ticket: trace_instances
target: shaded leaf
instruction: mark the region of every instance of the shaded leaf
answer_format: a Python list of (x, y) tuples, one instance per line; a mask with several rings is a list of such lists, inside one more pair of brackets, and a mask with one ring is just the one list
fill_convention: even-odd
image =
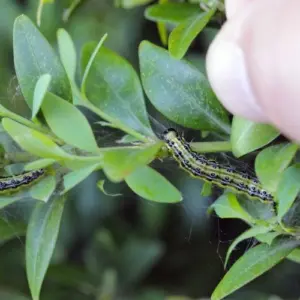
[(224, 266), (226, 267), (229, 259), (232, 252), (236, 247), (239, 243), (247, 239), (255, 237), (258, 235), (265, 234), (269, 232), (273, 228), (262, 226), (255, 226), (244, 232), (237, 238), (232, 242), (227, 252)]
[(297, 151), (298, 147), (296, 144), (286, 143), (269, 147), (261, 151), (256, 158), (255, 163), (255, 169), (257, 174), (260, 181), (267, 190), (273, 193), (275, 192), (277, 188), (282, 174), (291, 162)]
[(22, 222), (23, 221), (5, 220), (1, 218), (0, 219), (0, 242), (1, 244), (7, 241), (15, 238), (19, 238), (21, 236), (25, 235), (27, 226), (26, 223)]
[(13, 34), (14, 63), (18, 81), (25, 99), (31, 109), (33, 106), (33, 96), (36, 83), (41, 76), (46, 73), (51, 76), (51, 83), (49, 87), (49, 91), (62, 97), (69, 100), (71, 97), (71, 91), (68, 79), (64, 69), (61, 63), (48, 42), (27, 16), (21, 15), (15, 20)]
[(91, 152), (98, 152), (98, 147), (91, 128), (86, 118), (75, 106), (61, 98), (53, 94), (48, 92), (45, 97), (42, 107), (42, 110), (48, 125), (55, 134), (57, 136), (68, 144), (76, 147), (83, 150)]
[(64, 204), (64, 198), (53, 198), (46, 203), (38, 202), (31, 216), (26, 237), (26, 266), (27, 276), (31, 293), (33, 300), (38, 300), (42, 284), (55, 246), (60, 225)]
[(294, 249), (299, 245), (299, 241), (293, 240), (289, 238), (277, 239), (271, 246), (265, 244), (259, 245), (246, 252), (232, 267), (227, 273), (215, 289), (211, 297), (212, 300), (217, 300), (222, 299), (245, 285), (249, 282), (261, 275), (273, 267), (285, 258)]
[(141, 166), (125, 178), (127, 185), (137, 194), (145, 199), (157, 202), (164, 203), (174, 203), (178, 202), (182, 200), (182, 196), (180, 192), (167, 180), (160, 174), (158, 172), (147, 166)]
[(277, 203), (278, 201), (277, 211), (278, 219), (281, 220), (285, 214), (286, 214), (293, 204), (297, 196), (300, 191), (300, 164), (296, 164), (292, 166), (285, 170), (279, 183), (276, 195)]
[(244, 155), (262, 147), (268, 144), (281, 134), (273, 127), (269, 125), (265, 124), (254, 123), (254, 122), (244, 119), (240, 117), (234, 116), (232, 126), (231, 138), (232, 150), (233, 154), (237, 157), (240, 157)]
[(207, 130), (214, 130), (229, 133), (230, 131), (227, 113), (217, 99), (210, 86), (205, 76), (197, 69), (189, 63), (183, 60), (179, 61), (171, 57), (167, 51), (148, 42), (145, 41), (141, 43), (139, 52), (142, 81), (146, 94), (153, 105), (165, 116), (176, 123), (189, 128)]
[(157, 4), (147, 7), (145, 11), (145, 17), (149, 20), (157, 22), (158, 21), (165, 23), (169, 23), (177, 25), (178, 24), (185, 21), (188, 18), (200, 13), (201, 11), (199, 5), (195, 5), (186, 3), (173, 3), (169, 3)]

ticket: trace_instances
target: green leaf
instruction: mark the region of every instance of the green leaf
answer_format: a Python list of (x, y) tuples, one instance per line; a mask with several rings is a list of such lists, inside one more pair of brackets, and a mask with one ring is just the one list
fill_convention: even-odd
[(0, 219), (0, 243), (2, 244), (5, 242), (15, 238), (18, 237), (22, 236), (26, 234), (26, 229), (27, 227), (25, 223), (20, 221), (9, 220), (5, 220), (1, 218)]
[(75, 186), (81, 182), (85, 179), (94, 171), (98, 168), (99, 168), (99, 164), (92, 164), (94, 165), (87, 166), (78, 170), (71, 172), (65, 175), (64, 174), (63, 180), (64, 188), (62, 192), (62, 194), (66, 193), (67, 192), (73, 188)]
[(36, 83), (42, 75), (48, 73), (51, 77), (51, 83), (49, 87), (49, 91), (62, 97), (69, 100), (71, 97), (71, 91), (68, 79), (64, 69), (61, 63), (48, 42), (27, 16), (21, 15), (15, 20), (13, 34), (14, 63), (18, 80), (24, 97), (30, 108), (33, 108), (33, 96)]
[(85, 94), (85, 92), (86, 80), (89, 73), (92, 65), (100, 49), (105, 41), (107, 37), (107, 34), (105, 34), (100, 40), (95, 48), (91, 54), (89, 58), (87, 56), (86, 59), (88, 59), (87, 63), (85, 67), (85, 69), (83, 75), (82, 81), (81, 88), (82, 93)]
[(195, 5), (186, 3), (165, 3), (163, 4), (156, 4), (148, 7), (145, 11), (145, 17), (149, 20), (157, 22), (159, 21), (165, 23), (169, 23), (177, 25), (182, 22), (183, 22), (188, 18), (200, 13), (201, 11), (199, 5)]
[(91, 128), (86, 118), (75, 106), (68, 102), (53, 94), (48, 92), (45, 97), (42, 107), (42, 110), (47, 123), (51, 129), (59, 138), (63, 140), (68, 144), (89, 152), (98, 152), (98, 147)]
[(201, 196), (206, 197), (210, 196), (212, 193), (212, 184), (209, 182), (204, 182), (202, 188), (201, 192)]
[(113, 194), (106, 191), (104, 187), (105, 181), (106, 180), (100, 180), (97, 182), (97, 186), (101, 192), (107, 196), (113, 197), (122, 196), (122, 194), (118, 193)]
[(7, 118), (2, 119), (2, 124), (4, 128), (8, 133), (15, 141), (17, 143), (26, 151), (38, 156), (46, 158), (59, 159), (64, 159), (70, 156), (59, 147), (47, 136), (33, 129), (27, 127)]
[(24, 170), (27, 171), (35, 170), (47, 167), (55, 163), (56, 161), (53, 159), (40, 159), (29, 163), (25, 165)]
[(144, 5), (151, 2), (153, 0), (120, 0), (121, 2), (121, 7), (122, 7), (126, 9), (130, 9), (134, 8), (138, 6)]
[(145, 199), (152, 201), (163, 203), (174, 203), (182, 201), (182, 196), (180, 192), (167, 180), (160, 174), (151, 168), (147, 166), (141, 166), (125, 178), (127, 185), (137, 194)]
[(268, 233), (268, 232), (273, 229), (271, 227), (259, 226), (255, 226), (251, 228), (243, 233), (237, 238), (234, 241), (230, 246), (227, 252), (224, 266), (226, 267), (229, 259), (232, 252), (236, 247), (239, 243), (247, 239), (255, 237), (258, 235)]
[(228, 193), (224, 194), (220, 197), (211, 205), (211, 209), (215, 209), (214, 210), (219, 217), (223, 219), (230, 218), (234, 218), (241, 219), (247, 222), (248, 223), (254, 223), (255, 221), (241, 206), (238, 201), (235, 195), (231, 193)]
[(236, 157), (240, 157), (244, 155), (262, 147), (268, 144), (281, 134), (273, 127), (269, 125), (265, 124), (254, 123), (254, 122), (244, 119), (240, 117), (234, 116), (232, 124), (231, 138), (232, 148), (232, 152)]
[(278, 219), (281, 220), (285, 214), (286, 214), (293, 204), (300, 190), (300, 164), (295, 164), (284, 171), (284, 172), (278, 186), (276, 197), (278, 203), (277, 210)]
[(296, 144), (286, 143), (269, 147), (261, 151), (256, 158), (255, 163), (255, 169), (259, 179), (263, 186), (269, 191), (273, 193), (276, 191), (282, 174), (291, 162), (295, 155), (297, 151), (298, 147)]
[(59, 52), (62, 63), (70, 81), (70, 82), (74, 82), (75, 78), (76, 70), (76, 61), (77, 61), (75, 45), (74, 44), (71, 37), (67, 31), (61, 28), (57, 32), (57, 36)]
[(135, 170), (139, 167), (149, 164), (155, 157), (161, 147), (161, 142), (156, 144), (148, 145), (143, 147), (137, 148), (131, 148), (129, 147), (125, 148), (121, 148), (110, 149), (103, 152), (102, 166), (105, 173), (110, 180), (114, 182), (119, 182), (128, 176)]
[(51, 76), (48, 74), (43, 74), (38, 80), (35, 87), (33, 100), (32, 109), (32, 115), (31, 119), (34, 119), (38, 113), (42, 104), (43, 101), (46, 93), (49, 87), (51, 80)]
[(45, 202), (47, 202), (50, 198), (54, 191), (56, 187), (56, 180), (54, 176), (48, 176), (46, 177), (41, 179), (41, 180), (31, 187), (30, 191), (32, 198)]
[(298, 248), (296, 249), (295, 249), (287, 256), (287, 260), (288, 259), (296, 263), (300, 263), (300, 249)]
[(191, 44), (197, 36), (204, 28), (208, 23), (214, 14), (216, 9), (213, 9), (191, 17), (179, 24), (171, 33), (169, 39), (169, 51), (172, 56), (177, 59), (181, 59), (186, 53)]
[(227, 273), (215, 289), (211, 297), (212, 300), (217, 300), (222, 299), (245, 285), (251, 281), (264, 273), (273, 267), (286, 257), (289, 253), (299, 245), (299, 241), (293, 240), (289, 238), (281, 238), (283, 239), (278, 239), (270, 246), (265, 244), (259, 245), (251, 249), (238, 260)]
[(257, 236), (255, 238), (262, 243), (267, 243), (265, 244), (271, 245), (274, 239), (278, 237), (278, 236), (282, 234), (279, 232), (270, 232), (268, 233), (255, 235)]
[(139, 52), (142, 81), (145, 91), (152, 104), (165, 116), (176, 123), (189, 128), (205, 130), (214, 130), (229, 133), (230, 131), (227, 113), (217, 99), (210, 86), (207, 79), (200, 71), (184, 60), (179, 61), (171, 57), (167, 51), (148, 42), (145, 41), (141, 43)]
[(33, 300), (38, 300), (42, 284), (55, 246), (58, 234), (64, 205), (64, 198), (53, 198), (46, 203), (38, 202), (31, 216), (26, 237), (26, 266), (27, 276), (31, 293)]
[[(91, 66), (85, 81), (85, 90), (88, 100), (108, 117), (107, 121), (118, 126), (123, 129), (129, 128), (146, 136), (154, 137), (148, 118), (142, 88), (138, 77), (134, 69), (126, 60), (110, 50), (102, 46), (96, 55)], [(82, 61), (82, 66), (87, 65), (88, 60), (93, 53), (95, 47), (94, 44), (88, 44), (83, 48)]]

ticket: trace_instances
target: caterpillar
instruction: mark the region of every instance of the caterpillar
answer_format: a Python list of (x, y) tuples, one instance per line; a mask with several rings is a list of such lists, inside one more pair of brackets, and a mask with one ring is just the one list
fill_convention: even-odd
[(17, 175), (8, 177), (4, 177), (0, 178), (0, 194), (9, 194), (17, 192), (19, 189), (25, 186), (28, 186), (39, 179), (45, 174), (45, 170), (43, 169), (40, 169), (28, 172), (27, 172)]
[(169, 151), (182, 168), (189, 173), (192, 177), (199, 178), (207, 182), (210, 182), (222, 188), (232, 188), (236, 193), (243, 194), (251, 198), (257, 199), (263, 202), (273, 202), (273, 195), (264, 190), (257, 177), (252, 176), (244, 172), (239, 171), (230, 166), (226, 166), (219, 163), (191, 150), (189, 143), (185, 141), (185, 139), (178, 134), (175, 129), (169, 128), (163, 134), (163, 138)]

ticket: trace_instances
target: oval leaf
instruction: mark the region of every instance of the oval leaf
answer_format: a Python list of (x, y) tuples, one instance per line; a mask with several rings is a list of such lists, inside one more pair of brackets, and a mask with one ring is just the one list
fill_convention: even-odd
[(142, 166), (137, 169), (125, 178), (127, 185), (137, 194), (145, 199), (157, 202), (166, 203), (175, 203), (181, 201), (182, 199), (181, 193), (167, 180), (160, 174), (151, 168), (147, 166)]
[(207, 130), (214, 130), (228, 133), (230, 132), (228, 116), (225, 110), (217, 99), (210, 86), (207, 79), (200, 71), (184, 60), (179, 61), (171, 57), (167, 51), (148, 42), (141, 42), (139, 54), (142, 80), (145, 91), (152, 104), (165, 116), (176, 123), (189, 128)]
[(27, 276), (32, 297), (34, 300), (38, 300), (42, 283), (51, 259), (58, 235), (64, 204), (64, 198), (53, 198), (46, 203), (38, 202), (31, 216), (26, 237), (26, 266)]
[(45, 97), (42, 107), (42, 110), (47, 123), (56, 136), (63, 140), (68, 144), (89, 152), (98, 152), (98, 147), (96, 142), (91, 128), (86, 118), (75, 106), (59, 97), (53, 94), (48, 92)]
[(299, 249), (295, 249), (287, 256), (287, 260), (288, 259), (296, 263), (300, 263), (300, 249), (298, 248)]
[(237, 157), (239, 157), (251, 152), (264, 146), (268, 144), (280, 135), (280, 134), (276, 129), (269, 125), (256, 123), (253, 122), (240, 117), (234, 116), (232, 126), (231, 136), (232, 150), (233, 154)]
[(47, 202), (53, 193), (56, 187), (56, 180), (54, 176), (48, 176), (42, 179), (33, 186), (31, 187), (30, 191), (32, 198), (45, 202)]
[(213, 209), (219, 217), (223, 219), (230, 218), (236, 218), (241, 219), (247, 222), (248, 223), (254, 223), (255, 221), (241, 206), (238, 201), (235, 195), (231, 193), (227, 193), (225, 194), (224, 194), (220, 197), (211, 205), (210, 210)]
[(158, 21), (165, 23), (169, 23), (177, 25), (178, 24), (185, 21), (188, 18), (201, 12), (199, 5), (184, 3), (164, 3), (162, 4), (156, 4), (148, 7), (145, 11), (145, 17), (149, 20), (157, 22)]
[[(148, 118), (142, 88), (138, 77), (134, 69), (126, 60), (110, 50), (102, 46), (96, 55), (90, 68), (85, 81), (85, 92), (89, 101), (107, 115), (111, 119), (105, 120), (124, 128), (130, 128), (147, 136), (154, 137)], [(84, 47), (82, 57), (82, 67), (86, 66), (95, 48), (94, 44), (89, 44)]]
[(270, 247), (266, 244), (259, 245), (251, 249), (238, 260), (227, 273), (214, 291), (211, 297), (212, 300), (217, 300), (222, 299), (245, 285), (249, 282), (261, 275), (273, 267), (286, 257), (289, 253), (299, 245), (299, 241), (297, 241), (285, 238), (286, 239), (277, 239)]
[(197, 36), (204, 28), (210, 20), (215, 12), (215, 8), (203, 13), (191, 17), (179, 24), (171, 33), (169, 39), (169, 51), (171, 55), (177, 59), (181, 59), (186, 53), (191, 44)]
[(293, 204), (297, 196), (300, 191), (300, 164), (295, 164), (287, 169), (283, 174), (278, 186), (276, 197), (278, 203), (277, 210), (278, 219), (281, 220), (285, 214), (286, 214)]
[(29, 163), (25, 165), (24, 170), (27, 171), (35, 170), (47, 167), (55, 163), (56, 161), (53, 159), (40, 159)]
[(50, 74), (52, 79), (48, 90), (68, 100), (71, 98), (71, 88), (65, 71), (61, 63), (48, 42), (28, 17), (23, 14), (16, 19), (14, 24), (13, 39), (14, 61), (17, 76), (24, 98), (31, 109), (33, 106), (33, 96), (36, 83), (41, 76), (46, 73)]
[(269, 147), (261, 151), (256, 158), (255, 163), (255, 169), (257, 174), (260, 181), (263, 185), (268, 191), (273, 193), (276, 191), (282, 174), (291, 162), (297, 151), (298, 147), (296, 144), (287, 143)]
[(76, 66), (76, 61), (77, 61), (75, 45), (74, 44), (71, 37), (67, 31), (61, 28), (57, 32), (57, 36), (59, 51), (61, 61), (68, 76), (70, 81), (72, 82), (75, 80)]
[(128, 176), (135, 170), (139, 167), (149, 164), (156, 156), (161, 147), (161, 143), (157, 143), (157, 144), (145, 146), (142, 148), (118, 148), (106, 150), (102, 152), (103, 154), (102, 164), (104, 172), (111, 181), (115, 182), (119, 182)]
[(85, 179), (95, 170), (99, 167), (99, 164), (93, 164), (93, 165), (71, 172), (63, 176), (64, 189), (62, 192), (62, 194), (66, 193), (68, 191)]
[(4, 128), (15, 141), (17, 143), (26, 151), (38, 156), (46, 158), (59, 159), (67, 158), (70, 156), (66, 153), (59, 147), (47, 136), (37, 131), (27, 127), (21, 124), (10, 119), (5, 118), (1, 121)]
[(42, 104), (44, 98), (50, 84), (51, 80), (51, 76), (48, 74), (43, 74), (38, 80), (35, 87), (34, 94), (33, 102), (32, 107), (32, 119), (34, 119), (38, 113)]

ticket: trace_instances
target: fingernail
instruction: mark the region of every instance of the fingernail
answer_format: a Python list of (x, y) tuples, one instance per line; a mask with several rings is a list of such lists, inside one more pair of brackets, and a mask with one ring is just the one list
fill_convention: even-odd
[(207, 57), (207, 71), (210, 82), (217, 96), (227, 109), (234, 114), (248, 118), (255, 121), (266, 121), (266, 118), (256, 100), (247, 71), (244, 54), (241, 48), (236, 43), (217, 39), (210, 47)]

